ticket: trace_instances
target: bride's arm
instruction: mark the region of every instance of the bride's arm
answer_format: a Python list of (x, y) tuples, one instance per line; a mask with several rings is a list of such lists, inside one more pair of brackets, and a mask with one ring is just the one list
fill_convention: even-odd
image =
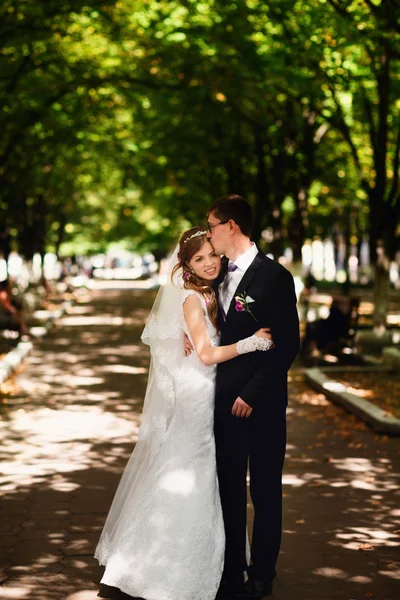
[[(196, 352), (200, 359), (205, 365), (209, 366), (227, 361), (236, 357), (243, 352), (238, 352), (237, 343), (225, 346), (212, 346), (206, 323), (204, 312), (199, 299), (194, 295), (190, 295), (185, 301), (183, 307), (184, 315)], [(257, 337), (264, 340), (271, 340), (271, 336), (268, 334), (266, 329), (257, 331)], [(261, 348), (254, 347), (254, 351)]]

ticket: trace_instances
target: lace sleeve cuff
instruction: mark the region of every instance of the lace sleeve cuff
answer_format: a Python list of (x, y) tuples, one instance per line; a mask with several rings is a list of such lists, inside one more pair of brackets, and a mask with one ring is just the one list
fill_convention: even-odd
[(273, 341), (269, 340), (253, 335), (237, 342), (236, 346), (238, 354), (243, 354), (256, 351), (268, 351), (273, 345)]

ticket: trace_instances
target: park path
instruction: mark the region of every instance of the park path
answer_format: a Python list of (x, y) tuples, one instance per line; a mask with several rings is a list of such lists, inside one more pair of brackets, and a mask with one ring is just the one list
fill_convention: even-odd
[[(148, 365), (148, 352), (138, 339), (155, 293), (131, 288), (127, 282), (124, 288), (103, 289), (104, 284), (81, 298), (45, 339), (38, 343), (15, 378), (4, 386), (1, 404), (1, 473), (2, 497), (0, 507), (0, 598), (27, 600), (95, 600), (102, 571), (92, 555), (121, 473), (136, 439)], [(303, 382), (300, 368), (295, 368), (290, 375), (290, 403), (288, 411), (288, 449), (284, 475), (284, 509), (283, 542), (274, 594), (275, 600), (320, 600), (353, 599), (394, 600), (400, 597), (400, 569), (397, 562), (400, 525), (400, 508), (398, 483), (399, 457), (399, 440), (375, 434), (354, 418), (309, 389)]]

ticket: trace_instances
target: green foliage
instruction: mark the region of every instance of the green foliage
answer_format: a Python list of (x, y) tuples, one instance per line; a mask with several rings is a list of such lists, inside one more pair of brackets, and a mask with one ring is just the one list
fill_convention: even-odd
[(276, 251), (289, 242), (298, 256), (305, 236), (331, 235), (338, 229), (346, 229), (350, 213), (355, 233), (369, 232), (373, 245), (382, 235), (389, 255), (394, 252), (399, 211), (399, 37), (397, 2), (390, 0), (295, 0), (175, 1), (146, 0), (41, 2), (4, 0), (0, 9), (2, 45), (0, 57), (0, 124), (3, 134), (0, 144), (0, 219), (4, 249), (17, 246), (28, 256), (46, 249), (100, 251), (116, 240), (125, 239), (134, 248), (164, 248), (188, 225), (204, 222), (206, 208), (214, 198), (229, 191), (241, 192), (252, 202), (256, 216), (255, 236), (272, 226)]

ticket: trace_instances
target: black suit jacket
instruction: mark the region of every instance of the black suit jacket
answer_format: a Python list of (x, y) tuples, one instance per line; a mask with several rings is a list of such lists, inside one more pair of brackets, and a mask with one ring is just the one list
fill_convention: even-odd
[[(275, 345), (274, 349), (264, 352), (259, 351), (243, 355), (218, 365), (216, 385), (216, 411), (230, 409), (238, 395), (259, 413), (287, 407), (287, 373), (299, 350), (300, 345), (299, 334), (299, 326), (293, 277), (283, 266), (259, 252), (245, 273), (234, 295), (225, 319), (220, 310), (218, 319), (221, 336), (221, 345), (229, 345), (254, 334), (260, 327), (270, 327)], [(235, 296), (245, 293), (255, 300), (249, 305), (255, 319), (248, 312), (236, 312), (235, 307)], [(226, 274), (226, 264), (221, 275)]]

